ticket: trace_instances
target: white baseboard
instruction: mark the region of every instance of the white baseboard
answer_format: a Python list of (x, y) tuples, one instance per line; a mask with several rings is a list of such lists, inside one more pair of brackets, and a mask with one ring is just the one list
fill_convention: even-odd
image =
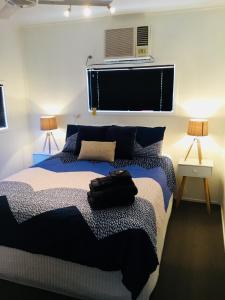
[[(188, 197), (185, 197), (181, 199), (185, 201), (195, 202), (202, 203), (206, 203), (205, 199), (195, 198)], [(220, 205), (220, 203), (216, 201), (212, 200), (211, 199), (211, 203), (214, 204)]]
[(224, 217), (225, 219), (225, 214), (223, 209), (221, 205), (221, 212), (222, 226), (223, 234), (224, 248), (224, 252), (225, 250), (225, 221)]

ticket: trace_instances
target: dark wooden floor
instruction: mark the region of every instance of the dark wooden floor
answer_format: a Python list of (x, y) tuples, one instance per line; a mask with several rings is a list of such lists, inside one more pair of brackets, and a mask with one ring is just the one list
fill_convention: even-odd
[(181, 202), (180, 208), (174, 210), (170, 221), (166, 238), (165, 245), (160, 272), (160, 277), (156, 288), (151, 297), (151, 300), (173, 299), (174, 300), (219, 300), (225, 299), (225, 254), (223, 244), (221, 217), (220, 207), (214, 204), (211, 216), (206, 213), (206, 208), (204, 204), (185, 202)]
[[(221, 300), (225, 299), (225, 254), (223, 246), (222, 229), (220, 207), (214, 204), (211, 217), (207, 215), (205, 205), (196, 203), (182, 202), (179, 209), (174, 209), (169, 223), (161, 265), (159, 281), (151, 297), (151, 300), (165, 300), (169, 299), (178, 300)], [(31, 288), (0, 280), (0, 300), (35, 300), (39, 299), (44, 300), (69, 300), (71, 298)]]

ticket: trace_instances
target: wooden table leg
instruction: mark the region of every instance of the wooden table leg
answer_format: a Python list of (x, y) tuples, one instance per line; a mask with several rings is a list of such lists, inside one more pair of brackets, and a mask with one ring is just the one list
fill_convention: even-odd
[(210, 198), (210, 194), (208, 180), (207, 178), (203, 178), (204, 183), (204, 187), (205, 197), (207, 208), (208, 214), (211, 214), (211, 210), (210, 203), (211, 199)]
[(186, 181), (187, 177), (185, 176), (183, 176), (182, 179), (177, 195), (176, 202), (176, 207), (178, 207), (180, 203), (181, 199), (183, 195), (184, 188)]

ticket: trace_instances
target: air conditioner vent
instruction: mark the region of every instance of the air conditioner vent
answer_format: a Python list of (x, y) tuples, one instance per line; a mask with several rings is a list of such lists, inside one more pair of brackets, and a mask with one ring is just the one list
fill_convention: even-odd
[(150, 50), (151, 28), (148, 26), (140, 26), (136, 27), (113, 29), (105, 30), (105, 61), (112, 61), (119, 60), (121, 61), (129, 59), (148, 58), (148, 60), (151, 56), (150, 54)]
[(105, 30), (105, 58), (129, 57), (133, 57), (134, 53), (134, 28), (122, 28), (118, 29), (115, 29)]
[(137, 46), (148, 46), (149, 36), (149, 30), (148, 26), (140, 26), (142, 27), (137, 27)]

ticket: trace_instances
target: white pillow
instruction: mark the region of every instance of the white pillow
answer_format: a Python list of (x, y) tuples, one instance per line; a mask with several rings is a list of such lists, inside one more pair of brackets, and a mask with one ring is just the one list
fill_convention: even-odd
[(81, 143), (81, 149), (78, 158), (78, 160), (87, 160), (106, 161), (113, 162), (115, 157), (115, 154), (116, 142), (106, 142), (92, 141), (88, 141), (82, 140)]

